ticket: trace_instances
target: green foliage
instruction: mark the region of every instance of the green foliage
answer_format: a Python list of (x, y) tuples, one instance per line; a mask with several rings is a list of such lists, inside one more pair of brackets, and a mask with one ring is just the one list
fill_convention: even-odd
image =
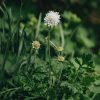
[[(2, 88), (2, 92), (1, 90), (0, 95), (3, 98), (11, 98), (22, 99), (20, 98), (28, 99), (35, 98), (37, 99), (42, 98), (46, 99), (48, 98), (51, 100), (56, 99), (60, 99), (64, 98), (66, 99), (70, 98), (71, 95), (73, 99), (74, 98), (79, 98), (79, 100), (81, 99), (81, 96), (91, 98), (91, 96), (89, 95), (91, 92), (88, 86), (90, 86), (95, 80), (94, 68), (92, 60), (90, 55), (85, 55), (85, 53), (82, 57), (70, 60), (69, 61), (59, 62), (56, 60), (52, 60), (52, 65), (51, 63), (52, 69), (53, 70), (49, 70), (48, 65), (44, 62), (46, 61), (41, 61), (41, 59), (37, 57), (35, 58), (35, 62), (31, 57), (31, 65), (29, 66), (27, 66), (27, 61), (25, 65), (24, 61), (23, 60), (22, 65), (20, 65), (20, 68), (18, 72), (14, 75), (12, 80), (8, 83), (8, 81), (6, 80), (9, 87)], [(74, 63), (76, 63), (77, 66), (76, 67)], [(89, 94), (87, 94), (87, 92), (88, 90)], [(49, 78), (49, 74), (50, 72), (50, 76)], [(17, 93), (17, 97), (15, 97), (16, 95)], [(81, 63), (80, 61), (81, 61), (83, 62)], [(10, 83), (13, 82), (12, 84)], [(79, 60), (77, 59), (81, 59)], [(78, 69), (77, 67), (78, 65)], [(14, 87), (13, 85), (14, 83)]]
[[(21, 19), (21, 15), (17, 18), (13, 16), (12, 11), (13, 10), (9, 9), (4, 5), (2, 5), (1, 10), (4, 13), (2, 18), (0, 20), (1, 20), (0, 29), (0, 61), (0, 99), (5, 100), (15, 100), (13, 99), (22, 100), (90, 100), (95, 98), (94, 93), (98, 93), (96, 88), (95, 87), (96, 91), (92, 91), (94, 87), (98, 86), (99, 82), (97, 75), (95, 71), (95, 66), (93, 62), (93, 56), (90, 54), (83, 54), (83, 52), (87, 51), (93, 47), (95, 46), (94, 40), (93, 42), (92, 39), (88, 37), (88, 31), (90, 30), (85, 30), (83, 26), (79, 24), (81, 23), (81, 19), (76, 15), (71, 12), (64, 12), (63, 17), (63, 19), (66, 21), (57, 27), (52, 30), (51, 33), (51, 39), (50, 43), (51, 53), (51, 57), (50, 61), (51, 63), (50, 67), (49, 64), (46, 58), (46, 50), (47, 42), (45, 38), (47, 35), (48, 29), (46, 29), (46, 28), (42, 22), (42, 14), (40, 14), (38, 19), (33, 15), (30, 14), (27, 18), (27, 20), (23, 19)], [(39, 40), (41, 44), (41, 48), (38, 50), (33, 49), (31, 44), (33, 40)], [(59, 55), (64, 55), (65, 59), (64, 61), (58, 61), (57, 56)], [(64, 46), (64, 50), (62, 52), (58, 52), (57, 49), (60, 46)], [(74, 54), (77, 54), (77, 51), (79, 56), (75, 56)], [(71, 30), (75, 30), (74, 32)]]
[(81, 22), (81, 19), (75, 14), (69, 11), (65, 11), (63, 14), (63, 17), (67, 19), (69, 21), (78, 23)]

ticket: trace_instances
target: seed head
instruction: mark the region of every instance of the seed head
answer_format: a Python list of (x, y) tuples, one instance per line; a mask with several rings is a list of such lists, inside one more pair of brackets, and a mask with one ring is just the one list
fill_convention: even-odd
[(63, 51), (63, 47), (58, 47), (57, 50), (59, 52)]
[(32, 48), (37, 49), (41, 48), (40, 47), (40, 42), (38, 41), (33, 41), (32, 46)]
[(58, 61), (62, 62), (66, 59), (62, 56), (58, 56), (57, 60), (58, 58)]

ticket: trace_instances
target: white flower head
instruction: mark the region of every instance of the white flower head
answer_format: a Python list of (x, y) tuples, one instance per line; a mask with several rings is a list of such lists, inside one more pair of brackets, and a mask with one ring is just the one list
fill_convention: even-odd
[(49, 27), (53, 27), (57, 25), (60, 21), (60, 16), (58, 12), (50, 11), (46, 14), (46, 15), (44, 19), (45, 25), (47, 25)]

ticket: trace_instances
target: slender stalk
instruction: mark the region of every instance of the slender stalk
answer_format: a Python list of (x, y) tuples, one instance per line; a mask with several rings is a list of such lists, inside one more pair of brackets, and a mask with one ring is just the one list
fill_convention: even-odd
[[(49, 77), (48, 84), (49, 82), (49, 86), (48, 90), (50, 90), (52, 85), (51, 84), (50, 79), (51, 81), (51, 60), (50, 47), (50, 28), (48, 34), (48, 40), (47, 38), (48, 42), (47, 47), (47, 51), (48, 55), (47, 53), (48, 57), (47, 61), (48, 63), (48, 68), (49, 66), (48, 70), (49, 68), (48, 72), (49, 71), (48, 73)], [(50, 96), (48, 94), (47, 99), (48, 100), (50, 100)]]
[(50, 31), (49, 29), (48, 38), (48, 55), (49, 61), (48, 59), (49, 64), (49, 68), (51, 65), (51, 60), (50, 47)]
[(17, 90), (21, 89), (21, 87), (17, 87), (15, 88), (8, 89), (4, 91), (1, 91), (0, 93), (1, 94), (11, 91)]
[[(58, 82), (57, 83), (59, 84), (61, 79), (63, 68), (61, 68), (59, 74), (58, 78)], [(60, 63), (59, 64), (60, 66)]]

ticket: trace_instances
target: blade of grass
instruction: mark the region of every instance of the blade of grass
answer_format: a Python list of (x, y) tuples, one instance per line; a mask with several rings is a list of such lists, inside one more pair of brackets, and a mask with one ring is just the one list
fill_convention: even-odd
[(25, 26), (22, 32), (19, 45), (17, 57), (16, 61), (15, 68), (14, 72), (17, 72), (20, 66), (19, 63), (20, 65), (20, 59), (23, 47), (24, 43), (24, 32)]
[(37, 39), (39, 34), (41, 22), (42, 16), (42, 14), (40, 13), (37, 26), (36, 31), (35, 39)]
[(61, 23), (59, 26), (61, 37), (61, 46), (64, 47), (64, 34), (63, 29)]

